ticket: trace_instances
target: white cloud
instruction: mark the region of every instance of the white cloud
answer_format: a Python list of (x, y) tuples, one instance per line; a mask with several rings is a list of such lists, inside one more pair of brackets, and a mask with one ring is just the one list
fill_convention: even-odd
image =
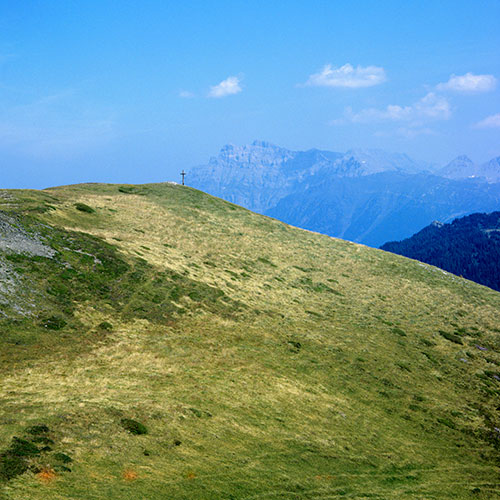
[(474, 128), (499, 128), (500, 126), (500, 113), (499, 113), (487, 117), (474, 125)]
[(241, 83), (241, 79), (236, 76), (231, 76), (216, 85), (211, 87), (208, 95), (209, 97), (218, 98), (236, 94), (242, 91)]
[(195, 97), (195, 94), (193, 92), (184, 90), (181, 90), (178, 95), (182, 98), (191, 98)]
[(447, 99), (432, 92), (430, 92), (421, 99), (413, 104), (405, 106), (395, 105), (388, 105), (385, 109), (369, 108), (354, 113), (351, 108), (347, 108), (345, 112), (345, 117), (350, 121), (356, 123), (365, 123), (381, 121), (408, 122), (412, 122), (419, 124), (431, 120), (445, 120), (451, 117), (451, 107)]
[(496, 86), (497, 80), (493, 75), (475, 75), (471, 73), (467, 73), (461, 76), (452, 75), (448, 81), (448, 82), (438, 84), (436, 88), (439, 90), (444, 91), (449, 90), (459, 92), (485, 92), (493, 90)]
[(321, 72), (311, 75), (305, 84), (307, 86), (315, 86), (338, 87), (354, 88), (369, 87), (383, 83), (386, 79), (385, 71), (382, 67), (370, 66), (364, 67), (358, 66), (355, 68), (350, 64), (346, 64), (338, 68), (333, 67), (329, 64), (324, 66)]

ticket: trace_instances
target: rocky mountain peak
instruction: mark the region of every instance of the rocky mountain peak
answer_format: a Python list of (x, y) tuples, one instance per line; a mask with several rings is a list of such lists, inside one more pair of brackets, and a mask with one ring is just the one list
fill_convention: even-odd
[(449, 163), (464, 163), (473, 164), (472, 160), (466, 155), (458, 155), (453, 161)]
[(441, 176), (452, 179), (461, 179), (473, 177), (477, 177), (477, 167), (469, 157), (465, 155), (460, 155), (454, 159), (444, 167), (437, 172)]
[(484, 177), (488, 182), (493, 183), (500, 182), (500, 157), (495, 157), (489, 161), (480, 165), (478, 169), (479, 170), (478, 175)]
[(255, 140), (251, 145), (236, 146), (232, 144), (228, 144), (222, 147), (217, 157), (210, 158), (209, 164), (212, 166), (230, 166), (234, 167), (241, 166), (251, 166), (257, 167), (268, 166), (266, 167), (280, 165), (284, 162), (294, 157), (295, 153), (284, 148), (281, 148), (268, 142)]
[(485, 163), (476, 166), (466, 155), (461, 155), (456, 158), (438, 172), (438, 174), (444, 177), (452, 179), (478, 178), (482, 178), (491, 183), (500, 182), (500, 157), (496, 157)]
[(410, 173), (415, 173), (428, 169), (429, 165), (414, 160), (402, 153), (392, 153), (379, 149), (352, 149), (347, 151), (342, 159), (336, 163), (344, 164), (340, 170), (348, 172), (348, 175), (367, 175), (387, 171), (400, 171)]

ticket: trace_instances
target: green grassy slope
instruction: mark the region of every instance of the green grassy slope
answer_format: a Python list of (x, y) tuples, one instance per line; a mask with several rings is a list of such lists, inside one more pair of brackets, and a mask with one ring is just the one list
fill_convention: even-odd
[[(427, 265), (384, 252), (290, 227), (186, 187), (168, 184), (125, 186), (95, 184), (62, 187), (41, 191), (1, 191), (0, 216), (54, 253), (51, 257), (0, 249), (0, 272), (8, 285), (0, 289), (0, 499), (302, 499), (369, 498), (394, 499), (493, 498), (499, 494), (500, 420), (500, 294)], [(135, 434), (127, 430), (127, 418), (145, 425), (147, 433)]]

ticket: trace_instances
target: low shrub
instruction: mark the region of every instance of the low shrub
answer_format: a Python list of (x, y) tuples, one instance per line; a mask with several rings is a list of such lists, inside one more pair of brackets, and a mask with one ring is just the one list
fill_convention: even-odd
[(60, 330), (65, 327), (67, 323), (62, 317), (55, 315), (49, 317), (42, 321), (42, 326), (48, 329), (53, 330)]
[(50, 431), (49, 430), (48, 426), (44, 424), (40, 424), (38, 425), (34, 425), (27, 428), (26, 431), (27, 433), (32, 434), (38, 436), (42, 434), (46, 434)]
[(75, 208), (80, 211), (82, 212), (89, 213), (95, 213), (95, 210), (91, 207), (83, 203), (77, 202), (79, 203), (75, 203)]
[(119, 192), (127, 194), (133, 194), (138, 191), (137, 190), (137, 189), (131, 186), (120, 186), (118, 189)]
[(103, 331), (112, 331), (113, 329), (113, 325), (110, 323), (106, 321), (102, 322), (98, 325), (98, 327), (99, 329)]
[(132, 434), (137, 435), (147, 434), (148, 432), (147, 428), (141, 423), (132, 419), (127, 418), (123, 418), (121, 421), (123, 428)]
[(24, 439), (13, 437), (10, 447), (0, 455), (0, 480), (8, 481), (13, 478), (24, 473), (28, 470), (28, 459), (36, 456), (40, 454), (40, 450), (32, 443)]

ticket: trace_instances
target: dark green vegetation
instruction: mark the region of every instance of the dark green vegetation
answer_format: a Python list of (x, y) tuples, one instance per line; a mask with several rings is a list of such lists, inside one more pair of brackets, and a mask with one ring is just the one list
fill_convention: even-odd
[(487, 214), (474, 214), (454, 220), (451, 224), (434, 223), (426, 227), (412, 237), (399, 242), (390, 242), (383, 245), (382, 249), (430, 264), (455, 274), (500, 291), (500, 211)]
[(77, 210), (88, 213), (95, 213), (95, 210), (89, 206), (83, 203), (76, 203), (75, 206)]
[(6, 449), (0, 452), (0, 485), (4, 484), (13, 479), (29, 471), (36, 474), (46, 470), (64, 472), (71, 472), (70, 468), (64, 465), (72, 462), (72, 458), (68, 455), (62, 452), (53, 452), (54, 447), (61, 447), (50, 436), (54, 435), (47, 426), (42, 424), (30, 427), (25, 430), (23, 438), (14, 436)]
[[(0, 200), (0, 221), (15, 244), (0, 249), (0, 343), (0, 497), (11, 500), (110, 499), (303, 499), (330, 498), (428, 499), (493, 498), (499, 494), (500, 421), (498, 403), (500, 392), (500, 293), (393, 254), (295, 229), (186, 187), (171, 185), (120, 186), (99, 184), (61, 187), (43, 191), (3, 191)], [(93, 208), (91, 213), (74, 208), (78, 202)]]
[(121, 420), (121, 422), (122, 426), (128, 431), (132, 434), (139, 435), (143, 434), (147, 434), (147, 429), (143, 424), (132, 419), (126, 418), (125, 418)]

